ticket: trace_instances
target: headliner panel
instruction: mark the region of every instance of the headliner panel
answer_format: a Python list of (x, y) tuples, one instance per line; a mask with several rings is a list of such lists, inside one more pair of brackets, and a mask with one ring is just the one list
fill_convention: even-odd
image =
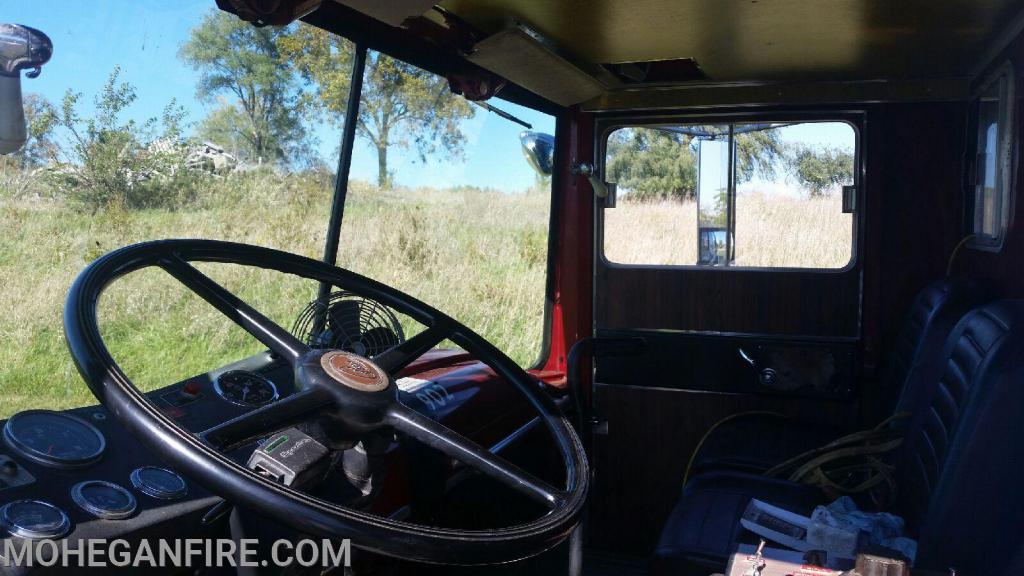
[(957, 0), (941, 2), (930, 0), (665, 0), (445, 0), (440, 4), (487, 33), (499, 32), (511, 18), (535, 29), (571, 56), (584, 63), (608, 63), (694, 57), (712, 82), (849, 80), (935, 78), (968, 75), (990, 42), (1021, 8), (1017, 0)]

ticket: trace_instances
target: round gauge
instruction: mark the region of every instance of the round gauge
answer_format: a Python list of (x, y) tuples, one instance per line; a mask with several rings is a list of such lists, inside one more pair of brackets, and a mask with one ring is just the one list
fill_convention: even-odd
[(148, 466), (134, 470), (130, 477), (132, 485), (142, 493), (155, 498), (167, 500), (179, 499), (185, 496), (188, 490), (186, 481), (178, 474), (169, 470), (157, 467)]
[(242, 370), (232, 370), (224, 373), (217, 377), (214, 383), (215, 392), (224, 399), (235, 404), (248, 407), (259, 407), (270, 403), (278, 399), (278, 392), (275, 385), (268, 379), (258, 374)]
[(47, 466), (59, 468), (74, 468), (86, 466), (99, 460), (105, 450), (105, 439), (101, 432), (91, 424), (76, 417), (61, 413), (43, 410), (29, 410), (14, 415), (7, 422), (3, 431), (4, 440), (10, 447), (30, 459)]
[(85, 511), (101, 519), (122, 519), (131, 515), (136, 510), (136, 502), (134, 496), (126, 489), (114, 483), (96, 480), (78, 483), (71, 489), (71, 495), (74, 502)]
[(0, 510), (0, 523), (11, 535), (31, 539), (54, 539), (62, 537), (69, 531), (70, 523), (67, 515), (59, 508), (46, 502), (34, 500), (20, 500), (4, 505)]

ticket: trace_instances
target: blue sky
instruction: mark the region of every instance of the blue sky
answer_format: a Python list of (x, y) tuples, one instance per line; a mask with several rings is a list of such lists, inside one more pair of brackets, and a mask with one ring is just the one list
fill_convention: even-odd
[[(157, 117), (172, 97), (185, 107), (190, 121), (197, 122), (207, 114), (211, 105), (197, 101), (195, 94), (197, 73), (177, 59), (178, 49), (205, 12), (215, 7), (213, 0), (142, 1), (0, 0), (0, 20), (39, 28), (50, 36), (54, 44), (54, 55), (39, 78), (22, 80), (25, 93), (38, 93), (57, 104), (68, 89), (84, 93), (83, 107), (91, 105), (92, 99), (116, 64), (122, 66), (122, 78), (135, 86), (139, 98), (130, 110), (130, 115), (138, 119)], [(389, 161), (399, 184), (432, 186), (477, 185), (512, 192), (527, 188), (535, 182), (535, 174), (522, 157), (518, 136), (522, 127), (477, 108), (476, 116), (462, 125), (467, 141), (463, 160), (430, 159), (423, 166), (415, 152), (392, 148), (389, 152)], [(376, 153), (364, 142), (359, 142), (353, 157), (352, 178), (367, 180), (376, 179)], [(552, 117), (499, 100), (491, 100), (493, 104), (533, 124), (535, 130), (554, 133), (554, 121)], [(341, 130), (324, 122), (314, 128), (321, 154), (333, 167)]]

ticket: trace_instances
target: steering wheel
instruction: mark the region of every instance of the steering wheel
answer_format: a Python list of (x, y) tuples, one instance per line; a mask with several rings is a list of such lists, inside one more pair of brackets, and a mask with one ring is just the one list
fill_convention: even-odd
[[(298, 255), (252, 245), (208, 240), (160, 240), (124, 247), (95, 260), (76, 279), (67, 298), (64, 315), (66, 339), (78, 370), (95, 395), (143, 445), (178, 470), (227, 500), (284, 523), (301, 532), (328, 538), (349, 538), (354, 546), (390, 556), (426, 562), (469, 565), (507, 562), (536, 554), (561, 542), (576, 526), (587, 492), (589, 472), (584, 450), (576, 433), (538, 381), (480, 336), (441, 312), (400, 291), (341, 268)], [(100, 292), (116, 278), (149, 266), (163, 269), (293, 366), (296, 393), (196, 434), (183, 429), (140, 392), (112, 358), (99, 332), (96, 311)], [(322, 419), (327, 425), (353, 439), (369, 433), (393, 430), (418, 440), (542, 504), (548, 512), (528, 523), (487, 530), (461, 530), (397, 521), (321, 500), (253, 472), (224, 456), (227, 451), (250, 444), (275, 432), (314, 419)], [(549, 430), (565, 470), (565, 487), (557, 488), (400, 402), (395, 376), (410, 363), (446, 339), (451, 339), (520, 390)], [(425, 325), (423, 331), (371, 360), (341, 351), (313, 349), (195, 268), (190, 262), (231, 263), (278, 271), (322, 282), (379, 301)]]

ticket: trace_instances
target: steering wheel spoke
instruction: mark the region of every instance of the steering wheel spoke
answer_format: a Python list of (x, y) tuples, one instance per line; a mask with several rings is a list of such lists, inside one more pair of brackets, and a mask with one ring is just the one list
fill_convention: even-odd
[(564, 491), (556, 488), (498, 455), (493, 453), (440, 423), (423, 415), (397, 401), (386, 415), (386, 422), (399, 431), (469, 466), (477, 471), (510, 487), (533, 500), (550, 508), (558, 507), (565, 498)]
[(311, 350), (308, 346), (286, 330), (256, 310), (232, 293), (178, 256), (172, 253), (159, 260), (159, 266), (258, 340), (293, 365), (299, 358)]
[(305, 421), (323, 411), (332, 404), (330, 396), (320, 389), (314, 388), (296, 393), (203, 431), (199, 435), (208, 445), (219, 451), (228, 451), (253, 442), (276, 431)]
[(395, 377), (405, 368), (414, 361), (454, 334), (454, 327), (444, 322), (439, 322), (430, 326), (423, 331), (402, 343), (382, 353), (374, 359), (375, 363), (389, 375)]

